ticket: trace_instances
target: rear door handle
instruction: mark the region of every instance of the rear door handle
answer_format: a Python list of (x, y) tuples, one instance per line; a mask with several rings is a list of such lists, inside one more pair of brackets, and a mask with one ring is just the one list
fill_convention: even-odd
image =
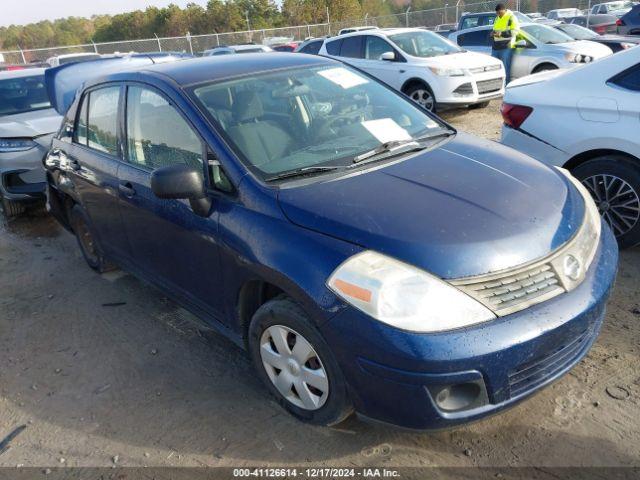
[(125, 182), (119, 184), (119, 190), (124, 196), (128, 198), (132, 198), (135, 194), (136, 193), (131, 183), (127, 182)]

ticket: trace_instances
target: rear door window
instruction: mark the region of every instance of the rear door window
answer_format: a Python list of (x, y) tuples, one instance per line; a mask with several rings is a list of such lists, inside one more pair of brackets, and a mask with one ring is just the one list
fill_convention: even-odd
[(457, 37), (457, 41), (458, 45), (463, 46), (489, 46), (489, 32), (486, 30), (480, 30), (461, 34)]
[(89, 147), (95, 150), (115, 156), (118, 155), (117, 140), (118, 107), (120, 92), (120, 86), (113, 86), (90, 91), (89, 95), (88, 110), (87, 139), (87, 143)]
[(340, 56), (350, 58), (362, 58), (362, 44), (363, 36), (357, 35), (358, 36), (348, 37), (343, 39), (340, 51)]

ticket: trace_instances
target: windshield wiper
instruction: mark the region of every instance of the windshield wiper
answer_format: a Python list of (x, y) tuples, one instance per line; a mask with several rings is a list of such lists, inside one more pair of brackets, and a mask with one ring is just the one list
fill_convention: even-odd
[(327, 172), (334, 171), (344, 170), (346, 168), (342, 166), (308, 166), (310, 167), (305, 167), (287, 171), (273, 175), (264, 179), (267, 182), (269, 182), (277, 180), (304, 176), (312, 174), (323, 173)]
[(427, 147), (422, 142), (442, 136), (448, 136), (453, 135), (454, 131), (446, 129), (409, 140), (397, 140), (386, 142), (371, 150), (363, 153), (353, 158), (353, 163), (356, 164), (364, 162), (366, 160), (373, 161), (379, 156), (384, 155), (383, 159), (389, 156), (383, 154), (399, 154), (422, 150)]

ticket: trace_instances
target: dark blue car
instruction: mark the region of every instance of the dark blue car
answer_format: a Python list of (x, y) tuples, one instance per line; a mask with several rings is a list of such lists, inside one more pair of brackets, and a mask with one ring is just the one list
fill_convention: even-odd
[[(265, 385), (287, 410), (302, 420), (325, 425), (338, 423), (354, 411), (375, 420), (417, 429), (450, 427), (506, 409), (564, 374), (586, 354), (599, 332), (616, 271), (617, 245), (586, 190), (564, 170), (551, 168), (503, 146), (459, 132), (398, 93), (357, 70), (323, 57), (272, 53), (156, 63), (152, 60), (117, 64), (106, 61), (53, 70), (48, 77), (53, 103), (67, 116), (46, 160), (49, 210), (74, 234), (89, 265), (100, 272), (116, 265), (152, 283), (248, 350)], [(80, 68), (101, 76), (85, 83), (75, 94)]]

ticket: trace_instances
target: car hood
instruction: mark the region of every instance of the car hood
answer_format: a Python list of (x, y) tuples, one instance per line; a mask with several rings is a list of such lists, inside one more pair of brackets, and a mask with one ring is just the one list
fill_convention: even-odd
[(294, 224), (380, 252), (421, 268), (443, 278), (457, 278), (488, 273), (526, 263), (544, 257), (570, 239), (582, 223), (584, 204), (578, 192), (560, 172), (509, 148), (465, 134), (459, 135), (434, 150), (419, 153), (406, 160), (362, 173), (279, 190), (278, 200), (285, 215)]
[(576, 41), (552, 45), (560, 49), (569, 52), (591, 56), (595, 59), (603, 58), (612, 54), (612, 50), (607, 46), (597, 42), (586, 40), (578, 40)]
[(62, 118), (55, 110), (51, 108), (0, 117), (0, 138), (32, 138), (56, 132), (60, 126)]
[(412, 63), (431, 66), (435, 66), (445, 68), (459, 68), (463, 67), (468, 69), (478, 67), (484, 67), (489, 65), (500, 64), (501, 62), (494, 58), (484, 54), (468, 51), (463, 52), (426, 58), (418, 57), (412, 57)]

